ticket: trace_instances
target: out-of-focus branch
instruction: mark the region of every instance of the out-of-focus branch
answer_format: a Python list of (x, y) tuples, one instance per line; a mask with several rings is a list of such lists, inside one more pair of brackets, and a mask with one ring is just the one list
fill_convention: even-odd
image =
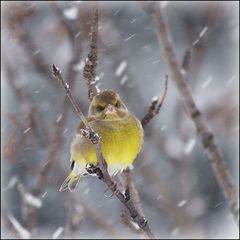
[[(88, 201), (85, 201), (85, 198), (79, 197), (79, 191), (75, 191), (70, 194), (62, 196), (66, 198), (64, 202), (66, 207), (66, 217), (63, 233), (65, 237), (71, 237), (78, 236), (79, 232), (79, 228), (81, 223), (81, 219), (88, 219), (95, 224), (95, 226), (100, 228), (107, 233), (108, 233), (115, 238), (122, 238), (118, 230), (117, 231), (117, 226), (112, 223), (108, 221), (102, 221), (102, 213), (98, 210), (93, 208), (89, 206)], [(68, 169), (66, 169), (64, 164), (60, 161), (54, 166), (54, 170), (58, 173), (56, 177), (55, 181), (51, 181), (50, 187), (57, 188), (59, 187), (59, 182), (65, 177), (68, 172)]]
[[(63, 99), (63, 103), (60, 111), (57, 115), (58, 120), (57, 118), (56, 124), (53, 131), (52, 138), (47, 156), (47, 159), (44, 165), (41, 170), (37, 179), (37, 183), (33, 190), (36, 195), (40, 194), (47, 180), (46, 176), (50, 170), (53, 163), (57, 157), (59, 148), (62, 143), (61, 137), (65, 123), (67, 118), (68, 108), (68, 103), (66, 100), (67, 96)], [(71, 82), (69, 83), (72, 88), (77, 75), (77, 73), (74, 69), (74, 64), (79, 61), (79, 60), (81, 56), (80, 41), (75, 40), (71, 40), (72, 44), (72, 57), (68, 65), (67, 72), (67, 77)], [(61, 21), (62, 21), (70, 36), (68, 37), (73, 38), (78, 31), (78, 28), (70, 29), (69, 28), (70, 24), (68, 19), (62, 15), (58, 11), (58, 16), (61, 15)], [(71, 32), (75, 30), (75, 34)]]
[[(65, 97), (62, 104), (61, 109), (57, 115), (57, 119), (55, 123), (53, 131), (51, 135), (52, 137), (50, 141), (48, 150), (47, 151), (45, 163), (38, 173), (36, 177), (36, 182), (31, 191), (34, 196), (39, 196), (48, 182), (48, 175), (52, 168), (53, 164), (58, 157), (60, 152), (59, 151), (63, 142), (61, 137), (63, 132), (67, 117), (69, 107), (69, 103), (66, 100), (67, 97)], [(70, 86), (72, 87), (77, 76), (77, 72), (73, 68), (75, 63), (80, 60), (81, 53), (78, 41), (72, 41), (73, 44), (72, 49), (72, 57), (68, 65), (67, 72), (68, 79), (71, 79)], [(34, 208), (29, 208), (29, 212), (27, 220), (28, 227), (32, 232), (35, 225), (36, 217), (36, 212)], [(67, 27), (69, 25), (64, 25)]]
[(97, 87), (97, 82), (96, 73), (98, 57), (98, 48), (97, 44), (98, 30), (98, 10), (97, 1), (94, 1), (94, 5), (92, 10), (91, 29), (91, 36), (90, 51), (85, 61), (85, 65), (83, 71), (83, 76), (88, 87), (88, 96), (89, 100), (92, 100), (93, 96), (97, 94), (99, 91)]
[(172, 42), (169, 28), (164, 18), (160, 4), (154, 4), (154, 16), (156, 23), (158, 36), (160, 41), (159, 42), (162, 48), (167, 62), (173, 75), (172, 79), (177, 88), (181, 98), (183, 104), (187, 111), (189, 116), (192, 120), (196, 128), (201, 141), (209, 159), (215, 175), (219, 185), (222, 190), (226, 200), (236, 221), (239, 222), (239, 211), (237, 194), (231, 178), (225, 164), (222, 154), (215, 141), (215, 138), (206, 121), (202, 116), (196, 105), (191, 92), (184, 77), (182, 73), (179, 65), (177, 61), (176, 55)]
[(164, 92), (162, 98), (158, 97), (155, 97), (153, 98), (147, 114), (144, 116), (141, 122), (142, 123), (142, 127), (145, 128), (147, 124), (151, 121), (152, 118), (158, 114), (163, 103), (165, 99), (167, 93), (168, 81), (168, 76), (166, 76), (165, 83), (165, 87)]
[[(52, 77), (51, 76), (51, 72), (48, 67), (49, 64), (47, 62), (44, 56), (39, 50), (38, 46), (35, 43), (30, 33), (26, 28), (24, 24), (24, 21), (33, 16), (36, 12), (36, 8), (35, 4), (29, 2), (25, 2), (23, 3), (17, 4), (10, 6), (10, 8), (6, 17), (7, 21), (7, 24), (13, 36), (17, 37), (19, 41), (20, 45), (24, 50), (24, 52), (29, 58), (32, 64), (32, 65), (36, 70), (38, 72), (47, 80)], [(50, 81), (50, 84), (54, 84), (54, 81)]]
[[(44, 119), (42, 119), (37, 106), (33, 105), (30, 97), (25, 87), (23, 86), (19, 86), (18, 82), (18, 68), (11, 65), (10, 62), (7, 61), (3, 63), (5, 68), (7, 80), (9, 84), (16, 96), (19, 104), (19, 108), (21, 112), (12, 114), (7, 112), (7, 116), (13, 120), (17, 121), (17, 116), (24, 115), (28, 117), (29, 121), (27, 128), (33, 134), (34, 140), (38, 140), (36, 142), (42, 146), (46, 146), (48, 143), (48, 134), (44, 123)], [(12, 130), (6, 143), (3, 151), (7, 154), (4, 156), (14, 157), (16, 152), (24, 145), (27, 136), (24, 131), (20, 142), (17, 147), (10, 146), (14, 143), (10, 140), (15, 138), (16, 128), (15, 130), (15, 134)], [(35, 120), (40, 118), (40, 121)]]

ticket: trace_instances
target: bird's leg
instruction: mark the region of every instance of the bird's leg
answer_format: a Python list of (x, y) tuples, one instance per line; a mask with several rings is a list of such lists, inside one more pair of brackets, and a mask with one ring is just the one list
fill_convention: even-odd
[(86, 171), (90, 174), (95, 174), (97, 175), (99, 179), (103, 179), (103, 175), (99, 167), (92, 164), (86, 164), (86, 168), (85, 166)]

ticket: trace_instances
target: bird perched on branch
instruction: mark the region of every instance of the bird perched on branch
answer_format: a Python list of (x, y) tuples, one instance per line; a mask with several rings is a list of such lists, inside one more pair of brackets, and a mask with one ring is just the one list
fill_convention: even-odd
[[(87, 120), (94, 131), (100, 136), (100, 140), (103, 157), (107, 163), (109, 175), (113, 175), (122, 170), (128, 167), (132, 164), (141, 148), (143, 141), (143, 130), (140, 122), (127, 108), (122, 101), (117, 93), (111, 90), (105, 90), (94, 96), (90, 104)], [(71, 156), (70, 160), (71, 164), (71, 171), (61, 186), (59, 192), (68, 189), (72, 192), (76, 187), (82, 175), (86, 174), (86, 165), (88, 164), (97, 165), (98, 163), (96, 152), (94, 147), (91, 141), (83, 136), (80, 132), (84, 129), (84, 125), (82, 122), (77, 130), (75, 137), (71, 145)]]

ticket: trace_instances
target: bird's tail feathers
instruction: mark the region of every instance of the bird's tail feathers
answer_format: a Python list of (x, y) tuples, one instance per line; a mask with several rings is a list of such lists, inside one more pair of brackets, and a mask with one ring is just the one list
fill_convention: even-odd
[(81, 177), (81, 175), (80, 174), (76, 175), (72, 172), (74, 171), (71, 171), (67, 178), (64, 181), (61, 186), (59, 190), (60, 192), (64, 191), (68, 189), (71, 191), (74, 191)]

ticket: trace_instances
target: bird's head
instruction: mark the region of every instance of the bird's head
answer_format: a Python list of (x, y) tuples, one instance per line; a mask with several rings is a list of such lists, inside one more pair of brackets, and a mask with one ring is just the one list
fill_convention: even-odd
[(92, 101), (89, 108), (89, 116), (94, 116), (95, 118), (102, 119), (109, 119), (120, 118), (124, 116), (128, 111), (126, 107), (123, 103), (118, 94), (112, 90), (104, 90), (93, 97)]

